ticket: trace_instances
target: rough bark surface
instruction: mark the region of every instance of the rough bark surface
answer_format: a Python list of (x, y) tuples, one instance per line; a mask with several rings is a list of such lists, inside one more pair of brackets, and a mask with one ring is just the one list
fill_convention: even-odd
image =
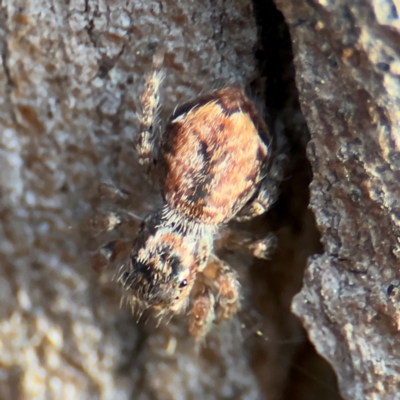
[(300, 103), (311, 134), (308, 152), (313, 171), (310, 202), (322, 237), (324, 253), (310, 259), (305, 276), (303, 289), (294, 299), (293, 310), (302, 319), (311, 340), (319, 351), (333, 366), (337, 374), (341, 392), (346, 399), (400, 399), (400, 313), (399, 309), (400, 199), (400, 36), (399, 3), (390, 1), (296, 1), (276, 0), (278, 8), (282, 11), (289, 26), (292, 39), (297, 86), (300, 93)]
[[(321, 250), (313, 216), (307, 208), (309, 176), (304, 151), (308, 133), (298, 105), (292, 77), (290, 47), (282, 18), (271, 3), (258, 1), (257, 21), (264, 31), (262, 47), (257, 40), (257, 28), (251, 3), (246, 0), (212, 1), (125, 1), (3, 0), (0, 4), (0, 225), (0, 399), (244, 399), (338, 399), (333, 373), (307, 342), (300, 323), (289, 311), (291, 298), (299, 291), (307, 258)], [(242, 229), (267, 233), (273, 229), (280, 243), (272, 261), (256, 261), (221, 249), (221, 254), (241, 273), (245, 300), (245, 316), (220, 326), (210, 335), (205, 346), (197, 349), (188, 334), (184, 318), (178, 318), (157, 328), (151, 317), (148, 324), (137, 323), (129, 308), (119, 306), (120, 294), (110, 272), (99, 274), (91, 269), (89, 253), (105, 238), (93, 238), (84, 223), (94, 210), (103, 208), (94, 195), (96, 186), (105, 180), (133, 193), (128, 209), (143, 217), (157, 204), (158, 198), (141, 175), (130, 143), (138, 128), (137, 112), (145, 75), (150, 67), (152, 55), (157, 42), (166, 48), (165, 69), (167, 73), (161, 93), (164, 119), (176, 105), (205, 91), (237, 80), (248, 86), (258, 78), (267, 78), (268, 107), (275, 131), (284, 132), (292, 143), (293, 161), (282, 191), (282, 199), (270, 216)], [(268, 63), (258, 70), (255, 53)], [(382, 267), (391, 271), (389, 262), (382, 256)], [(268, 342), (253, 333), (258, 329), (263, 331)], [(356, 280), (368, 275), (347, 273)], [(137, 226), (120, 234), (133, 235)], [(342, 153), (349, 158), (353, 147)]]

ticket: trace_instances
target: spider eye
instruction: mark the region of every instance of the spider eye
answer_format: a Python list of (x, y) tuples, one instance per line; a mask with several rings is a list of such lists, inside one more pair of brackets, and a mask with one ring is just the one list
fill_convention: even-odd
[(180, 282), (179, 287), (181, 289), (187, 286), (188, 283), (186, 279), (184, 279)]
[(172, 269), (172, 272), (173, 270), (176, 274), (179, 269), (181, 264), (181, 259), (179, 257), (175, 256), (171, 256), (170, 259), (170, 265)]

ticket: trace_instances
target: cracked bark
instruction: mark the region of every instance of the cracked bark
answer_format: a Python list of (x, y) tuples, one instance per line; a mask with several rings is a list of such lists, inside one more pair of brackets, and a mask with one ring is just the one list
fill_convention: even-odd
[(294, 299), (293, 310), (302, 320), (315, 347), (333, 366), (337, 374), (341, 392), (346, 399), (399, 399), (399, 316), (398, 297), (399, 236), (400, 154), (399, 75), (400, 29), (398, 14), (398, 4), (387, 1), (341, 1), (333, 3), (322, 1), (308, 2), (275, 0), (284, 15), (292, 37), (297, 86), (300, 94), (300, 101), (311, 135), (308, 152), (313, 171), (310, 206), (315, 214), (324, 247), (324, 253), (310, 259), (305, 275), (303, 289)]

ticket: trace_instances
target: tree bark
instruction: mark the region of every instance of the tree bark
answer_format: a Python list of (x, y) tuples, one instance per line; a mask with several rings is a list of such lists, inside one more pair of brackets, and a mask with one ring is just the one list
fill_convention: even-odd
[(312, 2), (275, 0), (289, 26), (293, 47), (296, 82), (299, 91), (301, 107), (311, 134), (308, 152), (313, 172), (310, 207), (314, 212), (324, 247), (324, 253), (310, 259), (305, 275), (303, 290), (294, 298), (293, 310), (302, 320), (311, 340), (318, 350), (333, 366), (337, 374), (342, 395), (348, 399), (398, 399), (399, 375), (399, 301), (400, 175), (400, 97), (399, 70), (400, 39), (399, 4), (388, 1), (340, 1), (332, 3), (320, 0)]

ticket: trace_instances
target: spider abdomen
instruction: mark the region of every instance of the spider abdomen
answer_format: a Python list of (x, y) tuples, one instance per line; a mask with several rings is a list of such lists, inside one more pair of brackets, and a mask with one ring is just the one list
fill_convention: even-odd
[(227, 222), (242, 208), (255, 192), (261, 177), (261, 166), (265, 164), (268, 157), (269, 136), (265, 125), (258, 116), (256, 110), (241, 89), (229, 87), (199, 98), (195, 102), (186, 104), (177, 109), (167, 126), (160, 149), (162, 195), (168, 207), (185, 217), (205, 224), (216, 225)]

